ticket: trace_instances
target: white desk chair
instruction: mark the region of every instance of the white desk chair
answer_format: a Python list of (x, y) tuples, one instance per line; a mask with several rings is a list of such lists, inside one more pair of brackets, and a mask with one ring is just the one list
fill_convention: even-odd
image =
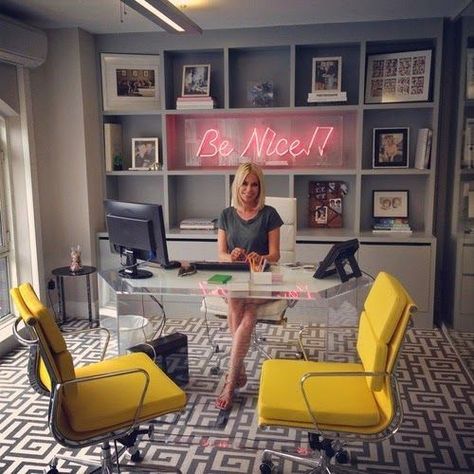
[[(295, 263), (296, 237), (296, 198), (270, 197), (266, 197), (265, 204), (272, 206), (276, 209), (283, 221), (283, 224), (280, 229), (280, 263)], [(275, 300), (258, 306), (257, 311), (257, 322), (261, 322), (271, 324), (281, 324), (286, 321), (285, 312), (289, 305), (289, 300)], [(228, 307), (226, 301), (220, 297), (212, 297), (208, 296), (203, 298), (200, 310), (206, 314), (212, 314), (220, 318), (227, 317)], [(254, 331), (254, 342), (258, 350), (269, 358), (268, 354), (263, 348), (260, 343), (262, 339), (258, 339)]]

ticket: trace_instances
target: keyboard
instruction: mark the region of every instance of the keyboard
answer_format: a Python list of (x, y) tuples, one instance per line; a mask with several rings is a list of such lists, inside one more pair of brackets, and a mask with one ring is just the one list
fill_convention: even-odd
[[(195, 261), (189, 263), (194, 265), (197, 270), (208, 271), (250, 271), (249, 264), (246, 262), (239, 262), (241, 261), (233, 262), (209, 261)], [(270, 268), (270, 264), (267, 261), (264, 271), (266, 271)]]
[(194, 261), (189, 264), (194, 265), (197, 270), (208, 271), (250, 271), (248, 262), (231, 262), (209, 261)]

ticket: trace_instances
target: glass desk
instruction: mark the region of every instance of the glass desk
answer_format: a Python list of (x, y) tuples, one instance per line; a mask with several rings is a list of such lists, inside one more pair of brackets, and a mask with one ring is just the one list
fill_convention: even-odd
[[(191, 298), (199, 309), (203, 297), (208, 295), (228, 297), (296, 300), (296, 304), (287, 310), (288, 327), (272, 326), (267, 340), (271, 357), (295, 357), (296, 343), (289, 347), (284, 342), (296, 340), (302, 321), (308, 326), (306, 341), (311, 359), (327, 358), (327, 345), (334, 346), (328, 354), (338, 360), (343, 360), (347, 351), (355, 348), (355, 332), (337, 328), (333, 334), (318, 325), (329, 323), (338, 326), (357, 325), (360, 302), (364, 301), (372, 280), (365, 276), (342, 283), (336, 278), (317, 280), (312, 277), (314, 270), (294, 269), (276, 265), (271, 271), (282, 275), (280, 284), (256, 285), (249, 281), (249, 274), (245, 272), (222, 272), (233, 276), (226, 285), (210, 285), (206, 280), (217, 272), (200, 271), (191, 276), (177, 277), (177, 270), (150, 269), (155, 277), (144, 280), (124, 280), (114, 271), (99, 272), (99, 296), (101, 320), (117, 339), (114, 351), (126, 352), (121, 317), (132, 315), (144, 316), (156, 310), (157, 304), (152, 299), (162, 302), (170, 295)], [(214, 407), (215, 400), (223, 385), (223, 376), (213, 371), (214, 346), (208, 341), (209, 329), (213, 338), (224, 338), (226, 347), (224, 357), (228, 357), (231, 341), (225, 320), (212, 319), (206, 329), (204, 315), (189, 320), (175, 319), (167, 322), (164, 334), (175, 332), (185, 333), (188, 338), (189, 370), (189, 383), (183, 387), (188, 397), (187, 409), (179, 415), (173, 415), (157, 420), (155, 424), (155, 437), (160, 443), (181, 444), (194, 444), (216, 448), (259, 449), (268, 448), (304, 451), (307, 445), (306, 433), (292, 429), (259, 429), (257, 421), (257, 404), (260, 369), (263, 359), (258, 351), (250, 349), (245, 361), (248, 377), (248, 384), (236, 393), (232, 409), (226, 413)]]

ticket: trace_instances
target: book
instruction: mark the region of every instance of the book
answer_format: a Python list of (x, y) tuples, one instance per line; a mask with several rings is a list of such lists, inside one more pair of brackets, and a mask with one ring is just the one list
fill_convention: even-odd
[(393, 230), (389, 229), (385, 230), (377, 229), (372, 229), (372, 233), (387, 234), (398, 234), (409, 235), (413, 233), (413, 232), (411, 229), (407, 230)]
[[(426, 169), (428, 163), (431, 150), (431, 141), (432, 131), (427, 128), (422, 128), (418, 130), (416, 146), (414, 167), (417, 169)], [(426, 159), (428, 155), (428, 160)]]
[(207, 280), (208, 283), (213, 284), (226, 284), (232, 277), (231, 275), (219, 274), (215, 274)]
[(114, 162), (117, 156), (122, 161), (122, 128), (121, 124), (106, 123), (104, 126), (104, 143), (105, 161), (105, 165), (106, 171), (114, 171)]
[(431, 150), (432, 144), (432, 130), (429, 130), (428, 135), (425, 153), (424, 168), (428, 169), (430, 165)]
[(217, 219), (213, 218), (189, 218), (181, 221), (180, 224), (180, 229), (193, 229), (210, 230), (214, 230), (216, 227)]
[(198, 109), (212, 109), (216, 107), (216, 102), (214, 98), (207, 96), (203, 97), (177, 97), (176, 108), (177, 110)]

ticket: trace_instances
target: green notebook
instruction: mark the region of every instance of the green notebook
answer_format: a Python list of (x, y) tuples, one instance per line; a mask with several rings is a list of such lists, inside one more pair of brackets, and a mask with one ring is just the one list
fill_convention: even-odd
[(231, 275), (217, 274), (214, 275), (208, 279), (208, 283), (215, 284), (224, 284), (228, 282), (232, 277)]

